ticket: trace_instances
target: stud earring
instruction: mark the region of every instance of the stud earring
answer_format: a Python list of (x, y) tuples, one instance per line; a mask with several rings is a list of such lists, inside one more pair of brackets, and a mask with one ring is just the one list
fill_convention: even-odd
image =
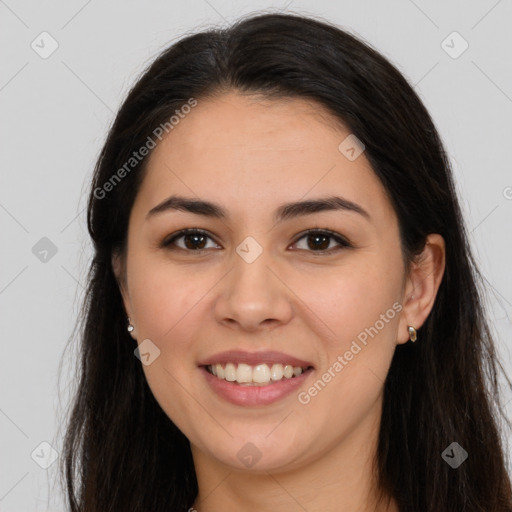
[(132, 333), (134, 329), (134, 327), (131, 323), (131, 320), (128, 316), (128, 324), (127, 331), (130, 333)]
[(410, 337), (410, 341), (415, 342), (417, 338), (417, 332), (415, 328), (411, 326), (408, 326), (409, 335)]

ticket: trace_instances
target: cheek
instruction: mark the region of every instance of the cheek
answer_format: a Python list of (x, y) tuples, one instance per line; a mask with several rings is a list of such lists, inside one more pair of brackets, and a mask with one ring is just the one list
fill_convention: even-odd
[(374, 266), (352, 272), (343, 272), (334, 277), (322, 293), (316, 286), (313, 293), (305, 288), (297, 293), (306, 299), (307, 306), (318, 315), (315, 321), (319, 331), (328, 332), (328, 336), (318, 337), (324, 358), (315, 378), (298, 398), (312, 430), (323, 430), (327, 424), (332, 435), (346, 435), (361, 424), (380, 400), (384, 384), (395, 349), (399, 314), (402, 306), (396, 301), (399, 297), (399, 282), (395, 276), (386, 275)]
[(130, 291), (134, 313), (137, 320), (137, 330), (140, 335), (166, 343), (170, 340), (181, 340), (182, 336), (176, 336), (176, 332), (180, 331), (186, 326), (190, 337), (190, 325), (197, 325), (197, 322), (191, 322), (199, 309), (199, 305), (207, 292), (213, 285), (215, 280), (211, 273), (200, 274), (191, 267), (185, 267), (159, 261), (155, 258), (142, 258), (134, 261), (131, 268)]
[(319, 351), (322, 355), (321, 367), (313, 384), (301, 398), (300, 402), (318, 418), (320, 428), (323, 411), (329, 411), (329, 418), (335, 425), (346, 424), (347, 429), (371, 408), (379, 397), (395, 350), (399, 315), (402, 305), (396, 300), (400, 298), (400, 274), (380, 266), (369, 258), (367, 262), (355, 263), (331, 273), (327, 283), (310, 277), (301, 284), (297, 281), (295, 290), (307, 306), (304, 310), (313, 311), (309, 315), (320, 344)]
[(360, 259), (353, 258), (347, 265), (332, 269), (328, 273), (304, 274), (298, 275), (291, 287), (304, 304), (303, 310), (317, 326), (317, 335), (327, 343), (329, 353), (342, 353), (349, 348), (352, 341), (359, 339), (363, 344), (365, 339), (392, 338), (396, 327), (398, 314), (396, 301), (400, 298), (400, 276), (398, 272), (383, 268), (374, 258)]
[(137, 320), (137, 331), (138, 343), (148, 338), (158, 347), (159, 355), (151, 364), (142, 366), (147, 382), (155, 398), (165, 412), (178, 427), (187, 433), (190, 429), (190, 418), (197, 415), (197, 403), (192, 397), (197, 395), (193, 389), (194, 381), (192, 377), (197, 370), (193, 355), (196, 340), (201, 339), (201, 330), (204, 330), (205, 306), (208, 298), (206, 294), (216, 281), (211, 274), (200, 276), (196, 272), (176, 266), (142, 258), (137, 261), (134, 257), (131, 269), (130, 290), (134, 315)]

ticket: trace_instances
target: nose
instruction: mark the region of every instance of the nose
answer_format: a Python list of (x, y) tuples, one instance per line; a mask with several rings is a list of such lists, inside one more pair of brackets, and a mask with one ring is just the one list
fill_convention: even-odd
[(247, 331), (255, 331), (265, 328), (271, 328), (288, 323), (294, 314), (292, 304), (293, 294), (280, 273), (274, 261), (263, 252), (255, 261), (249, 263), (236, 254), (233, 268), (220, 283), (219, 293), (215, 305), (215, 316), (217, 321), (229, 327)]

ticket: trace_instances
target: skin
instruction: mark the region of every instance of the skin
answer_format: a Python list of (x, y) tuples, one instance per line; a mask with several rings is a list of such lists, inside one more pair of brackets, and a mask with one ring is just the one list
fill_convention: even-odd
[[(154, 150), (131, 213), (126, 255), (112, 259), (128, 315), (135, 329), (131, 335), (140, 343), (147, 338), (159, 348), (160, 356), (143, 368), (149, 385), (162, 409), (190, 440), (199, 486), (194, 508), (199, 511), (304, 511), (398, 511), (396, 502), (376, 503), (377, 488), (372, 466), (380, 424), (383, 387), (396, 345), (409, 341), (408, 325), (420, 328), (431, 310), (444, 271), (445, 245), (441, 235), (431, 234), (420, 258), (407, 275), (401, 252), (397, 218), (385, 191), (363, 153), (351, 162), (337, 148), (350, 132), (335, 122), (321, 106), (303, 99), (265, 99), (233, 92), (200, 102)], [(345, 352), (364, 329), (373, 325), (396, 301), (402, 308), (353, 358), (308, 404), (299, 403), (296, 393), (268, 406), (246, 407), (229, 404), (212, 391), (196, 365), (200, 360), (224, 350), (278, 350), (312, 362), (315, 369), (299, 391), (307, 390)], [(339, 195), (365, 208), (371, 220), (351, 211), (323, 211), (274, 224), (272, 214), (282, 203)], [(147, 212), (172, 194), (212, 201), (227, 209), (229, 218), (222, 220), (173, 209), (146, 220)], [(309, 228), (329, 229), (348, 239), (353, 246), (347, 248), (328, 237), (324, 247), (341, 249), (320, 254), (311, 238), (298, 236)], [(158, 244), (183, 228), (200, 228), (210, 233), (201, 246), (206, 250), (194, 253), (194, 240), (181, 238), (165, 249)], [(264, 252), (250, 265), (234, 250), (248, 236), (254, 237)], [(261, 451), (261, 459), (249, 469), (237, 458), (237, 452), (250, 441)]]

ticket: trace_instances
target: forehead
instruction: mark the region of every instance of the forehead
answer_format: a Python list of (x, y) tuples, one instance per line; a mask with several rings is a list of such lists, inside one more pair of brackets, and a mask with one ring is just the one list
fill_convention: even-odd
[(229, 202), (231, 206), (256, 212), (272, 209), (274, 204), (322, 195), (338, 193), (381, 216), (389, 214), (390, 205), (384, 189), (363, 153), (354, 160), (349, 159), (339, 148), (351, 132), (316, 102), (302, 98), (266, 99), (256, 96), (230, 93), (219, 97), (200, 101), (157, 146), (150, 155), (146, 175), (139, 192), (140, 199), (148, 210), (167, 196), (176, 193), (205, 198), (221, 203)]
[(319, 140), (323, 138), (325, 146), (332, 144), (332, 140), (325, 140), (325, 135), (332, 137), (336, 140), (350, 132), (321, 105), (311, 100), (300, 98), (281, 98), (271, 99), (256, 95), (246, 95), (232, 92), (216, 97), (198, 101), (197, 105), (164, 140), (160, 146), (163, 151), (165, 146), (181, 146), (181, 149), (193, 151), (197, 155), (205, 149), (209, 150), (229, 148), (237, 154), (263, 151), (267, 153), (289, 151), (305, 151), (318, 147)]

